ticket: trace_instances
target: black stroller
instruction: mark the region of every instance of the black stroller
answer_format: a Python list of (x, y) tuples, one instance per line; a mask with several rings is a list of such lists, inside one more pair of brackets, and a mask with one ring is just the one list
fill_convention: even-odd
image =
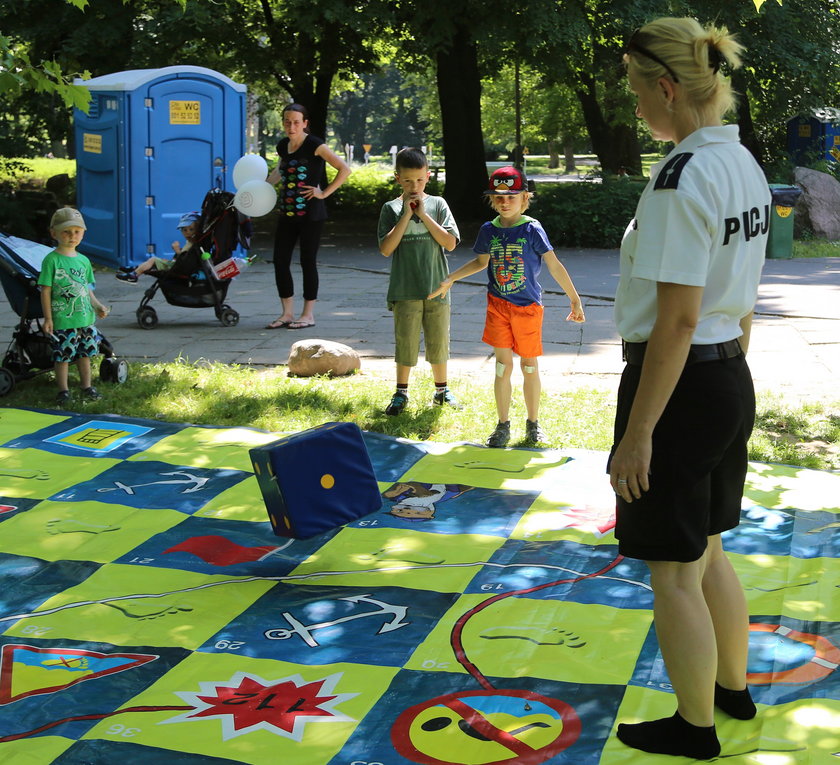
[(250, 248), (251, 220), (237, 211), (233, 206), (234, 193), (214, 188), (207, 193), (202, 203), (197, 235), (193, 246), (176, 255), (172, 267), (167, 270), (150, 269), (146, 274), (153, 276), (155, 281), (145, 292), (136, 312), (138, 325), (144, 329), (151, 329), (158, 325), (157, 311), (149, 304), (159, 289), (169, 304), (189, 308), (214, 307), (215, 314), (223, 326), (235, 326), (239, 320), (239, 313), (225, 303), (229, 286), (238, 269), (232, 269), (233, 273), (219, 272), (217, 267), (231, 258), (238, 246), (246, 250)]
[[(53, 369), (50, 340), (43, 330), (42, 322), (43, 314), (37, 282), (43, 259), (53, 248), (27, 240), (0, 234), (0, 282), (13, 310), (20, 318), (0, 367), (0, 396), (8, 395), (19, 381), (26, 380)], [(100, 351), (103, 355), (99, 370), (100, 379), (107, 382), (124, 383), (128, 375), (128, 365), (125, 360), (116, 358), (111, 343), (99, 333)]]

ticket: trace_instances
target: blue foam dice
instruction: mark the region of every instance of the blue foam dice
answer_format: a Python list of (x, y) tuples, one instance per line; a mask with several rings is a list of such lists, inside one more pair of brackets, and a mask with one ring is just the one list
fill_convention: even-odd
[(380, 509), (383, 502), (360, 428), (352, 423), (330, 422), (249, 450), (250, 457), (274, 533), (279, 536), (294, 538), (307, 538), (335, 528)]

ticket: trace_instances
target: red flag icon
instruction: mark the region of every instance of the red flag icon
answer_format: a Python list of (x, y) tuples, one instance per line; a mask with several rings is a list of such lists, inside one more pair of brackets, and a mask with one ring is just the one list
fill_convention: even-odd
[(176, 545), (167, 549), (163, 553), (188, 552), (215, 566), (228, 566), (233, 564), (257, 561), (280, 548), (276, 546), (260, 546), (250, 547), (239, 545), (220, 535), (208, 535), (191, 537)]

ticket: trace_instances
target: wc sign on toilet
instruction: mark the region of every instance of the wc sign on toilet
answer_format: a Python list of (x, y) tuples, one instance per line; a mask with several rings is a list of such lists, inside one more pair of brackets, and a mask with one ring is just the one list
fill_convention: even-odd
[(201, 114), (200, 101), (171, 100), (169, 103), (169, 124), (192, 125), (199, 125), (201, 122)]

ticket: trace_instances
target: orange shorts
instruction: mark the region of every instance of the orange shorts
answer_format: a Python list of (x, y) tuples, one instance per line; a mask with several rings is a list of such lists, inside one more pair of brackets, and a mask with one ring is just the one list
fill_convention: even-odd
[(486, 321), (482, 341), (496, 348), (510, 348), (522, 358), (535, 358), (542, 355), (541, 333), (544, 309), (542, 305), (536, 303), (526, 306), (517, 305), (488, 294)]

